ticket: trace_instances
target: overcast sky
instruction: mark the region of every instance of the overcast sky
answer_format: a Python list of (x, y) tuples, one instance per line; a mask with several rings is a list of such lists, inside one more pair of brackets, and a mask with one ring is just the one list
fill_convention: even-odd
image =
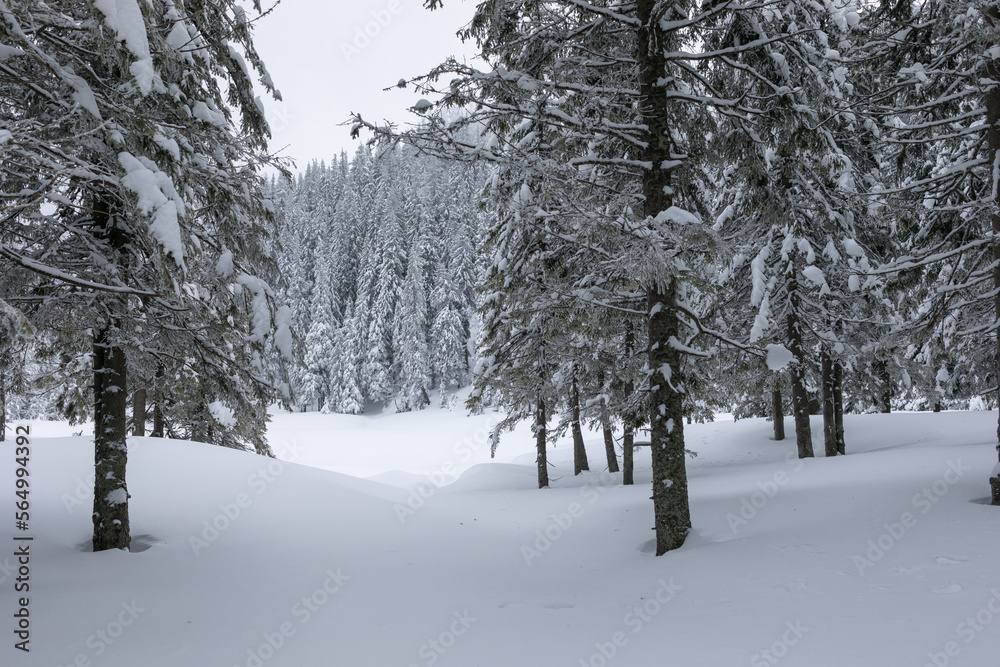
[(281, 104), (263, 97), (274, 136), (271, 145), (273, 150), (286, 146), (283, 154), (295, 159), (300, 170), (313, 158), (329, 160), (343, 149), (352, 152), (357, 144), (350, 139), (348, 127), (340, 126), (352, 112), (360, 112), (367, 120), (405, 122), (413, 117), (405, 109), (420, 99), (412, 91), (382, 91), (399, 80), (424, 73), (451, 55), (464, 59), (475, 53), (472, 45), (462, 43), (454, 34), (473, 17), (475, 0), (444, 0), (445, 8), (433, 11), (424, 9), (422, 0), (283, 0), (273, 13), (256, 25), (255, 44), (284, 100)]

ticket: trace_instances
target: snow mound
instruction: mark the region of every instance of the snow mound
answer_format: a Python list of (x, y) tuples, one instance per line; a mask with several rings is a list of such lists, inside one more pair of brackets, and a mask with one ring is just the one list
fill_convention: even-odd
[[(51, 437), (75, 427), (37, 422), (32, 428), (32, 664), (100, 664), (104, 667), (199, 665), (297, 667), (321, 664), (334, 654), (338, 665), (424, 665), (498, 667), (514, 665), (603, 664), (601, 648), (616, 647), (615, 665), (695, 665), (767, 664), (777, 645), (788, 665), (920, 665), (955, 641), (957, 624), (996, 603), (997, 508), (982, 505), (987, 471), (994, 467), (997, 411), (845, 416), (848, 456), (798, 460), (793, 439), (770, 441), (771, 423), (758, 419), (685, 425), (685, 439), (700, 455), (688, 463), (693, 530), (683, 548), (658, 558), (652, 555), (649, 447), (637, 453), (636, 485), (621, 486), (620, 475), (601, 472), (605, 450), (599, 432), (586, 435), (591, 472), (572, 476), (570, 440), (559, 436), (550, 451), (551, 489), (535, 489), (534, 442), (527, 424), (504, 436), (495, 463), (476, 442), (489, 417), (431, 411), (370, 417), (276, 413), (268, 438), (285, 461), (188, 441), (130, 438), (128, 480), (134, 552), (86, 552), (91, 530), (93, 447), (84, 437)], [(456, 471), (458, 482), (419, 493), (303, 464), (354, 468), (387, 479)], [(960, 647), (964, 665), (995, 665), (1000, 633), (982, 632)], [(0, 665), (25, 662), (8, 641), (0, 650)], [(0, 458), (0, 478), (13, 480), (13, 454)], [(0, 555), (0, 577), (14, 565), (11, 553)]]
[(537, 489), (537, 473), (534, 468), (521, 465), (502, 463), (488, 463), (474, 466), (468, 470), (456, 481), (447, 487), (450, 492), (491, 491), (517, 489)]

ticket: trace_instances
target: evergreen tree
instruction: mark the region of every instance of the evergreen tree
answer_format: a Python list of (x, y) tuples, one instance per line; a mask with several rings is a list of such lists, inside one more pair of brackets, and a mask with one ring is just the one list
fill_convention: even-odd
[(126, 480), (127, 364), (151, 326), (169, 334), (147, 354), (184, 360), (205, 377), (215, 377), (219, 398), (236, 404), (242, 418), (259, 426), (245, 431), (259, 450), (267, 448), (260, 436), (273, 389), (261, 356), (267, 342), (291, 354), (290, 329), (271, 307), (275, 295), (264, 279), (273, 277), (274, 257), (267, 245), (273, 210), (262, 194), (261, 166), (271, 161), (266, 155), (267, 125), (253, 90), (252, 71), (267, 91), (277, 95), (251, 40), (252, 21), (235, 1), (123, 1), (113, 6), (80, 2), (14, 3), (0, 16), (0, 37), (9, 51), (0, 78), (4, 197), (16, 213), (3, 219), (1, 260), (33, 271), (39, 279), (36, 288), (64, 301), (63, 316), (92, 329), (95, 444), (94, 550), (129, 547)]
[(416, 238), (411, 245), (405, 278), (402, 283), (394, 331), (394, 342), (396, 373), (399, 380), (400, 389), (396, 407), (401, 411), (420, 410), (429, 403), (428, 392), (431, 386), (431, 376), (427, 343), (427, 299), (424, 290), (423, 246)]
[[(951, 378), (974, 381), (983, 390), (997, 388), (1000, 375), (1000, 336), (996, 335), (1000, 311), (1000, 273), (996, 263), (1000, 253), (1000, 197), (995, 166), (1000, 158), (1000, 65), (995, 57), (1000, 45), (1000, 11), (994, 3), (933, 1), (885, 3), (870, 7), (861, 17), (872, 38), (858, 48), (855, 59), (879, 64), (865, 72), (868, 104), (861, 110), (882, 134), (883, 156), (869, 176), (880, 186), (883, 202), (892, 206), (897, 222), (895, 257), (880, 269), (909, 285), (903, 292), (912, 300), (898, 333), (921, 342), (908, 358), (920, 357), (929, 381), (938, 403), (955, 389)], [(994, 469), (991, 480), (995, 501), (1000, 504), (1000, 478)], [(963, 339), (960, 349), (948, 345)], [(1000, 427), (998, 423), (998, 455), (1000, 451)]]

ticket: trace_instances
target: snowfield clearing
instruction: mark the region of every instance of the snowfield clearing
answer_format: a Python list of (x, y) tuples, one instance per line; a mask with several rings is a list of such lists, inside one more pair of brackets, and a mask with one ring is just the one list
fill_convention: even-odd
[[(282, 462), (192, 442), (131, 438), (128, 479), (134, 552), (88, 553), (94, 444), (60, 424), (35, 423), (32, 442), (31, 654), (13, 650), (15, 556), (9, 545), (0, 556), (0, 605), (7, 620), (0, 665), (387, 667), (630, 666), (996, 666), (1000, 649), (1000, 512), (987, 504), (997, 412), (847, 415), (848, 457), (798, 461), (793, 440), (771, 441), (771, 424), (760, 419), (685, 426), (688, 446), (699, 454), (688, 462), (694, 530), (683, 549), (654, 558), (648, 447), (636, 453), (636, 486), (622, 487), (620, 474), (603, 473), (603, 442), (592, 432), (587, 443), (592, 472), (573, 478), (571, 442), (550, 449), (552, 489), (536, 490), (533, 443), (527, 426), (502, 438), (495, 461), (489, 458), (488, 427), (493, 418), (436, 410), (366, 417), (278, 413), (269, 434)], [(4, 538), (12, 545), (14, 486), (6, 484)], [(1, 447), (0, 477), (13, 480), (13, 442)], [(813, 418), (816, 448), (822, 452), (820, 417)]]

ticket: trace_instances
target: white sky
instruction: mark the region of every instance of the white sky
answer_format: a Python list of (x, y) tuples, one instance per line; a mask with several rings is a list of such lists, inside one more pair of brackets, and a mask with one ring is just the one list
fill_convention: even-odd
[(255, 25), (255, 44), (284, 100), (281, 104), (262, 95), (273, 134), (272, 151), (287, 146), (281, 154), (294, 158), (300, 171), (312, 158), (329, 160), (345, 148), (351, 154), (358, 143), (350, 139), (348, 126), (339, 126), (354, 112), (360, 112), (367, 120), (405, 122), (416, 118), (405, 110), (420, 98), (410, 90), (382, 91), (401, 79), (423, 74), (452, 54), (461, 59), (473, 55), (475, 45), (462, 43), (454, 34), (472, 18), (477, 0), (444, 0), (444, 8), (433, 11), (424, 9), (422, 0), (283, 0), (272, 14)]

